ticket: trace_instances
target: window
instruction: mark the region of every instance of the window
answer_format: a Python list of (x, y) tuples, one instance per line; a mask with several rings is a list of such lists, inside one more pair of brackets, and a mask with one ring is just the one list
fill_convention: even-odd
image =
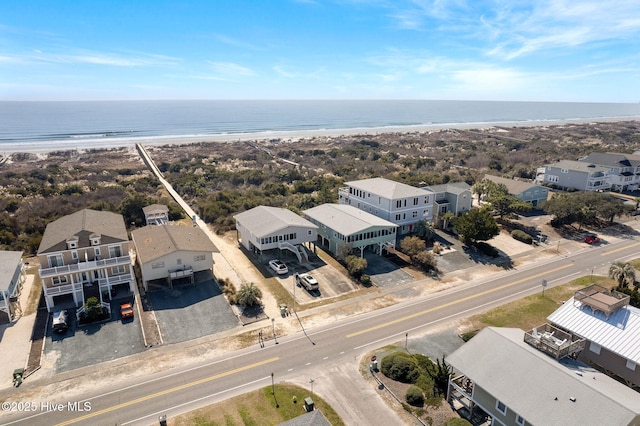
[(630, 360), (627, 360), (626, 364), (626, 368), (631, 369), (629, 370), (635, 371), (636, 367), (636, 363)]
[(557, 183), (559, 181), (559, 177), (554, 175), (547, 175), (545, 177), (548, 182)]
[(567, 173), (570, 171), (567, 169), (563, 169), (565, 168), (561, 169), (561, 173)]
[(194, 261), (196, 262), (200, 261), (204, 261), (206, 259), (206, 255), (202, 254), (203, 255), (198, 255), (194, 256)]
[(118, 275), (123, 274), (127, 271), (126, 270), (124, 265), (119, 265), (111, 268), (112, 275)]
[(48, 257), (49, 263), (49, 267), (53, 267), (62, 266), (64, 265), (63, 258), (61, 254), (54, 254), (56, 255), (51, 255)]
[(417, 211), (413, 211), (412, 214), (412, 218), (417, 218), (418, 214), (418, 213)]
[(505, 414), (506, 414), (507, 408), (505, 404), (498, 400), (496, 402), (496, 408), (500, 413)]
[(516, 417), (516, 423), (521, 426), (524, 426), (525, 422), (525, 420), (522, 416), (518, 415)]
[(395, 220), (400, 220), (400, 214), (396, 214), (395, 216)]
[(152, 269), (160, 269), (165, 267), (164, 262), (156, 262), (151, 264)]
[(122, 256), (122, 254), (120, 246), (110, 246), (109, 249), (109, 257), (112, 258), (118, 257)]
[(413, 199), (413, 204), (414, 206), (419, 204), (417, 203), (419, 202), (417, 197)]
[(95, 255), (98, 259), (99, 258), (101, 254), (99, 246), (98, 248), (97, 246), (94, 250)]
[(65, 284), (68, 282), (66, 276), (55, 276), (53, 277), (52, 278), (52, 283), (55, 285)]
[(72, 259), (77, 260), (78, 258), (78, 254), (77, 250), (73, 250), (71, 254), (72, 255)]
[(182, 261), (179, 257), (176, 261), (177, 266), (178, 265), (182, 265)]
[(594, 353), (599, 355), (601, 351), (601, 346), (593, 342), (591, 342), (589, 348), (590, 351)]
[(397, 200), (396, 203), (396, 207), (399, 208), (402, 206), (402, 202), (401, 200)]

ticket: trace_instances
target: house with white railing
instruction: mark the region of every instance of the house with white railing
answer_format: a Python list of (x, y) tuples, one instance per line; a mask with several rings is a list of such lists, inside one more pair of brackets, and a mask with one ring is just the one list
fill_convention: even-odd
[(129, 251), (130, 247), (124, 220), (121, 215), (109, 212), (84, 209), (56, 220), (48, 224), (43, 235), (37, 254), (40, 263), (39, 272), (42, 283), (47, 309), (51, 312), (58, 309), (81, 307), (89, 297), (96, 297), (107, 307), (106, 298), (111, 294), (120, 292), (129, 294), (134, 292), (135, 280)]

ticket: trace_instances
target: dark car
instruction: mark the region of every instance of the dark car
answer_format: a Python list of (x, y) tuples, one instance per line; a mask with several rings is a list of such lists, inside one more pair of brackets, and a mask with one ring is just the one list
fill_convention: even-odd
[(53, 316), (52, 327), (54, 332), (60, 333), (64, 333), (69, 327), (68, 314), (66, 310), (59, 310), (54, 312)]

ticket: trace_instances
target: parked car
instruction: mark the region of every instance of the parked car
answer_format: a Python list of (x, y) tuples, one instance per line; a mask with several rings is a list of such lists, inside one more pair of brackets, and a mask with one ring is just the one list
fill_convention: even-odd
[(288, 267), (281, 261), (277, 259), (276, 259), (269, 261), (269, 265), (273, 271), (280, 275), (289, 273), (288, 272)]
[(585, 243), (590, 244), (595, 244), (600, 242), (600, 238), (595, 234), (587, 234), (584, 240)]
[(52, 327), (54, 332), (60, 333), (64, 333), (69, 327), (68, 313), (67, 310), (59, 310), (54, 312), (53, 317)]
[(317, 290), (319, 287), (318, 281), (308, 273), (304, 273), (300, 274), (296, 274), (295, 277), (296, 284), (303, 287), (308, 291)]
[(120, 304), (120, 308), (121, 318), (124, 319), (134, 318), (134, 313), (133, 308), (131, 303), (128, 302)]

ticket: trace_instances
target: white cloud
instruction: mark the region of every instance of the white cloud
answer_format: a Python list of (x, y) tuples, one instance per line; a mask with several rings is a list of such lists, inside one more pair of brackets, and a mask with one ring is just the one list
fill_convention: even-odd
[(216, 73), (224, 75), (233, 77), (240, 76), (252, 76), (256, 73), (251, 69), (235, 63), (229, 62), (219, 62), (207, 61), (210, 68)]

